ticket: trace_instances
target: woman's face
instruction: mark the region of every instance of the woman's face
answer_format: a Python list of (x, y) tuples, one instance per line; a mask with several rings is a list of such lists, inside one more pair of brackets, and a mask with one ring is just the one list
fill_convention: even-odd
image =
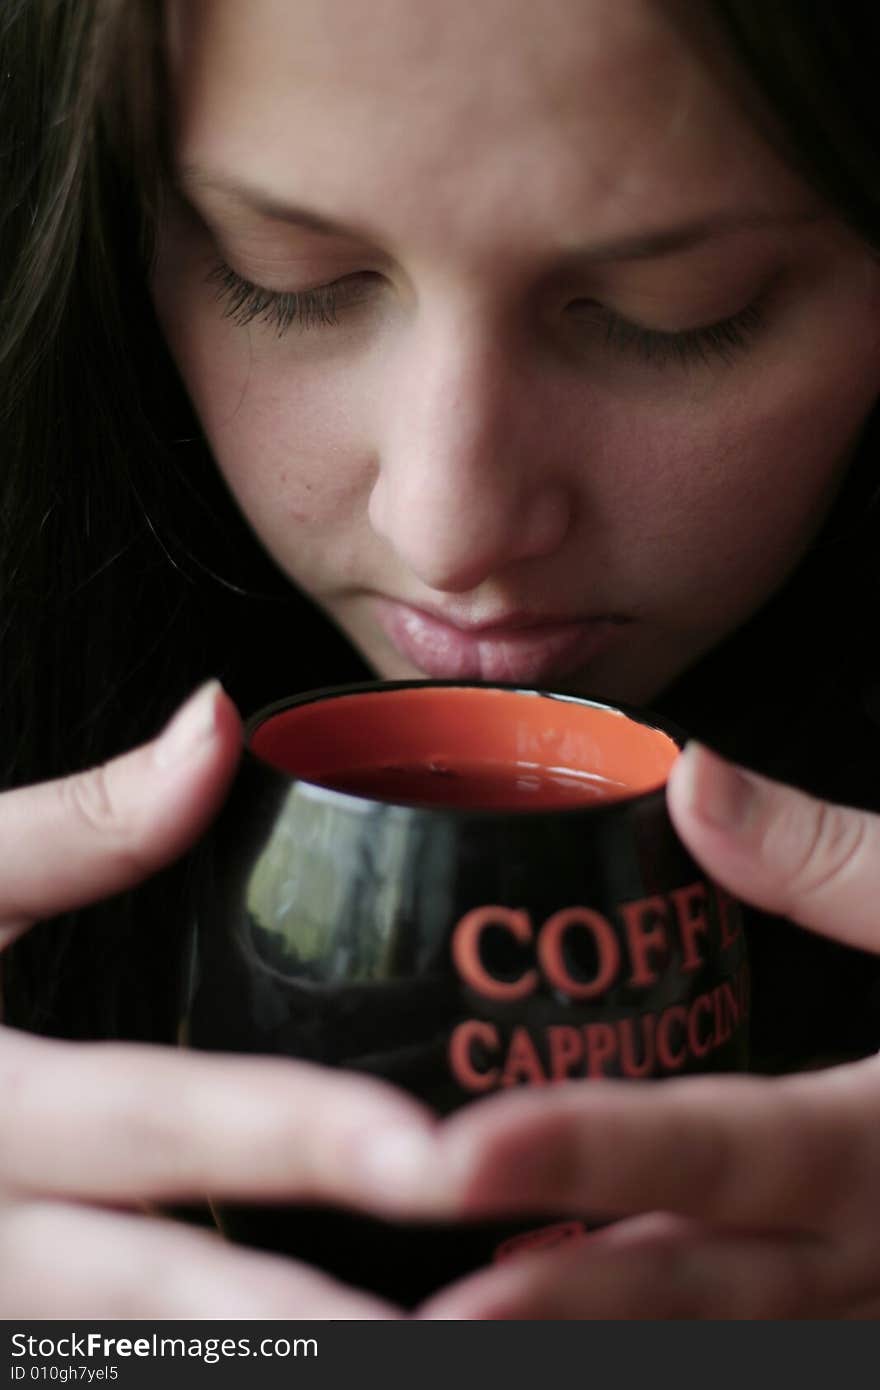
[(868, 253), (771, 154), (716, 80), (648, 0), (418, 0), (185, 0), (169, 8), (178, 195), (168, 200), (155, 275), (155, 298), (164, 329), (225, 479), (264, 546), (385, 677), (456, 677), (544, 684), (635, 702), (646, 701), (757, 608), (793, 569), (826, 513), (880, 381), (880, 275)]

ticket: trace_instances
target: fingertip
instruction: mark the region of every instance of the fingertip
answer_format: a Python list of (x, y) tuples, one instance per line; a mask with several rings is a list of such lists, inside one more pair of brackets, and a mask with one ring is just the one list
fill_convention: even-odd
[(213, 747), (239, 745), (241, 741), (241, 721), (235, 706), (217, 678), (211, 678), (198, 687), (176, 712), (155, 741), (153, 751), (155, 766), (164, 771), (196, 759)]
[(679, 830), (688, 823), (695, 801), (695, 784), (699, 760), (704, 746), (691, 739), (677, 757), (671, 769), (667, 780), (666, 793), (667, 806), (674, 824)]
[[(242, 723), (234, 703), (215, 677), (199, 687), (181, 706), (152, 745), (132, 755), (132, 766), (150, 769), (147, 773), (155, 808), (161, 807), (163, 838), (174, 828), (173, 840), (188, 840), (207, 824), (222, 803), (234, 779), (242, 748)], [(174, 808), (169, 818), (169, 804)]]
[(243, 738), (243, 727), (242, 720), (236, 705), (220, 682), (216, 680), (215, 709), (215, 721), (218, 734), (223, 742), (240, 750)]
[(729, 762), (696, 740), (690, 740), (672, 767), (667, 785), (667, 803), (676, 827), (695, 821), (714, 830), (735, 831), (743, 829), (751, 818), (758, 796), (758, 786), (751, 774)]

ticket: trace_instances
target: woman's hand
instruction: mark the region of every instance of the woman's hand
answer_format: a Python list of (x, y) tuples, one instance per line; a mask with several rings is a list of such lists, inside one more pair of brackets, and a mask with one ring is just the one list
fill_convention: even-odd
[[(545, 1318), (873, 1317), (880, 1313), (880, 1063), (873, 1061), (781, 1080), (707, 1077), (657, 1083), (574, 1083), (493, 1098), (459, 1112), (434, 1141), (432, 1120), (413, 1100), (378, 1083), (301, 1064), (108, 1044), (66, 1045), (0, 1029), (0, 1081), (5, 1106), (0, 1156), (0, 1312), (6, 1317), (391, 1317), (397, 1310), (293, 1262), (225, 1245), (217, 1237), (130, 1211), (144, 1201), (199, 1200), (205, 1192), (230, 1200), (315, 1198), (396, 1216), (550, 1209), (624, 1218), (565, 1251), (522, 1256), (441, 1292), (422, 1309), (423, 1316)], [(189, 703), (159, 741), (80, 777), (0, 795), (0, 940), (6, 943), (35, 920), (129, 887), (183, 851), (216, 811), (235, 768), (241, 731), (232, 704), (213, 686)], [(752, 777), (744, 783), (720, 761), (693, 747), (679, 761), (670, 783), (670, 804), (679, 832), (710, 873), (737, 895), (855, 945), (877, 946), (875, 896), (880, 888), (880, 819), (820, 804)]]
[[(420, 1315), (447, 1318), (618, 1319), (875, 1318), (880, 1316), (880, 1057), (845, 1066), (779, 1079), (710, 1076), (657, 1082), (575, 1082), (495, 1097), (458, 1113), (446, 1126), (442, 1150), (461, 1208), (473, 1214), (512, 1209), (624, 1218), (558, 1250), (521, 1256), (470, 1277), (429, 1300)], [(739, 897), (842, 941), (880, 952), (880, 817), (829, 805), (734, 768), (694, 745), (680, 758), (669, 783), (669, 806), (680, 835), (709, 873)]]
[[(230, 1246), (214, 1235), (130, 1210), (148, 1201), (201, 1200), (206, 1192), (228, 1200), (316, 1198), (405, 1215), (406, 1208), (364, 1159), (372, 1144), (399, 1151), (429, 1146), (431, 1119), (408, 1097), (374, 1081), (284, 1061), (186, 1053), (167, 1048), (106, 1044), (65, 1044), (0, 1028), (0, 1094), (4, 1100), (0, 1143), (0, 1317), (73, 1319), (89, 1317), (192, 1318), (389, 1317), (395, 1309), (291, 1261)], [(240, 724), (233, 705), (214, 683), (185, 705), (159, 740), (92, 772), (0, 795), (0, 942), (5, 945), (33, 922), (129, 887), (183, 852), (215, 813), (234, 772), (240, 746)]]

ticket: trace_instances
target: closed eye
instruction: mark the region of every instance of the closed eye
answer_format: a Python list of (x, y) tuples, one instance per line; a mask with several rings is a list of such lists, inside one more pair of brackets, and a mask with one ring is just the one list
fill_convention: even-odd
[(719, 359), (728, 364), (751, 347), (753, 341), (766, 322), (759, 302), (751, 303), (736, 314), (709, 324), (682, 331), (668, 331), (652, 329), (635, 323), (615, 314), (603, 306), (586, 302), (592, 313), (589, 317), (603, 329), (604, 343), (618, 352), (639, 358), (646, 363), (660, 367), (671, 365), (707, 364), (713, 359)]
[[(655, 366), (706, 364), (714, 358), (728, 364), (747, 350), (766, 322), (759, 303), (751, 303), (736, 314), (710, 324), (682, 331), (657, 330), (635, 323), (592, 301), (575, 301), (575, 318), (600, 326), (607, 347)], [(212, 267), (206, 279), (215, 286), (218, 299), (224, 304), (224, 315), (240, 327), (257, 321), (275, 328), (279, 338), (295, 325), (302, 330), (336, 327), (340, 312), (367, 302), (381, 277), (373, 272), (361, 272), (303, 291), (275, 291), (259, 286), (237, 273), (220, 259)]]
[(224, 304), (224, 316), (242, 327), (256, 321), (265, 323), (275, 328), (280, 338), (294, 324), (302, 330), (335, 326), (342, 310), (355, 307), (368, 299), (380, 277), (372, 272), (362, 272), (304, 291), (273, 291), (257, 285), (240, 275), (221, 260), (215, 263), (206, 279), (216, 287), (218, 299)]

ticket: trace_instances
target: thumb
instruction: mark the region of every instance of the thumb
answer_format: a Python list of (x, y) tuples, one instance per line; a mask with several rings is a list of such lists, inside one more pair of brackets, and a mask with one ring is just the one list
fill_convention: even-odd
[(159, 738), (104, 765), (64, 778), (0, 794), (0, 947), (33, 922), (125, 890), (177, 857), (195, 840), (217, 810), (233, 776), (241, 745), (241, 726), (237, 711), (216, 680), (200, 688), (175, 715)]
[(744, 901), (842, 942), (880, 953), (880, 816), (825, 802), (730, 764), (701, 745), (691, 742), (677, 760), (670, 775), (667, 792), (669, 810), (678, 834), (698, 861), (715, 880)]

